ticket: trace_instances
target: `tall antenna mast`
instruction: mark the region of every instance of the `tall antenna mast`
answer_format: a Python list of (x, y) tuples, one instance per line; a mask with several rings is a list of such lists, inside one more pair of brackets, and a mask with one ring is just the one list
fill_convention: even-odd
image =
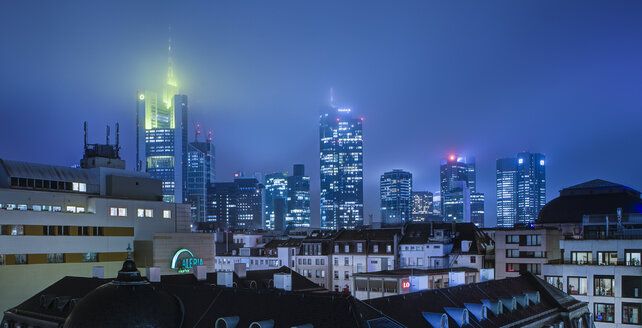
[(117, 121), (116, 126), (116, 146), (115, 150), (116, 154), (116, 157), (119, 157), (119, 148), (120, 150), (119, 141), (119, 124)]
[(86, 152), (87, 146), (87, 121), (84, 121), (84, 149)]
[(110, 128), (108, 124), (106, 127), (106, 144), (109, 145), (110, 133)]
[(331, 86), (330, 91), (330, 106), (333, 107), (334, 107), (334, 96), (333, 89)]

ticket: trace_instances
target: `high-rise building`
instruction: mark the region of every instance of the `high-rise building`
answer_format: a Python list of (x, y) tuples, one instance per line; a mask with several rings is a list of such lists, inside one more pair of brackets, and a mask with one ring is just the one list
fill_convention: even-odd
[(286, 205), (286, 200), (288, 192), (288, 178), (286, 173), (273, 173), (265, 176), (265, 188), (264, 192), (265, 201), (264, 205), (265, 209), (265, 228), (269, 230), (274, 230), (279, 226), (281, 231), (285, 225), (286, 213), (285, 209)]
[(353, 117), (350, 109), (332, 107), (320, 117), (320, 163), (321, 197), (320, 203), (322, 228), (327, 229), (355, 228), (363, 224), (363, 150), (362, 119)]
[(501, 227), (512, 227), (516, 224), (523, 225), (529, 225), (534, 223), (541, 208), (545, 205), (546, 201), (545, 157), (543, 154), (522, 152), (517, 154), (516, 158), (499, 159), (497, 162), (497, 179), (496, 183), (497, 191), (497, 225)]
[(537, 219), (538, 214), (541, 209), (546, 203), (546, 189), (545, 166), (545, 158), (544, 154), (523, 152), (518, 154), (517, 160), (518, 168), (517, 197), (517, 223), (526, 225), (534, 223)]
[(206, 209), (207, 211), (207, 188), (214, 180), (214, 147), (210, 136), (203, 142), (196, 141), (189, 143), (187, 155), (187, 168), (186, 191), (185, 193), (187, 201), (191, 206), (192, 222), (204, 222), (207, 218)]
[(288, 177), (287, 209), (286, 220), (286, 227), (309, 227), (311, 214), (310, 209), (310, 177), (305, 176), (304, 168), (304, 164), (295, 164), (293, 168), (293, 174)]
[(412, 173), (396, 169), (385, 173), (380, 178), (381, 221), (383, 225), (390, 226), (399, 226), (411, 220), (412, 214)]
[[(179, 94), (177, 81), (175, 77), (170, 43), (169, 49), (168, 70), (162, 98), (152, 91), (137, 92), (137, 147), (136, 158), (138, 171), (147, 171), (151, 177), (162, 181), (163, 195), (163, 200), (169, 202), (186, 202), (187, 158), (187, 115), (188, 107), (187, 96)], [(140, 154), (142, 150), (145, 158), (141, 161)], [(143, 114), (144, 119), (140, 120)]]
[(474, 223), (478, 226), (483, 226), (485, 214), (484, 207), (485, 194), (476, 192), (476, 174), (475, 161), (473, 157), (466, 157), (458, 156), (453, 154), (442, 160), (440, 169), (441, 195), (441, 209), (442, 215), (447, 222), (453, 221), (458, 222), (470, 222)]
[(517, 169), (517, 162), (516, 158), (506, 158), (502, 159), (498, 159), (496, 163), (497, 167), (496, 172), (496, 186), (497, 208), (497, 227), (513, 227), (517, 220), (517, 182), (518, 178)]
[(413, 191), (412, 194), (413, 198), (412, 207), (412, 216), (419, 215), (432, 215), (434, 211), (433, 198), (433, 193), (426, 191)]
[(258, 229), (262, 227), (261, 217), (262, 219), (262, 190), (263, 186), (254, 178), (237, 178), (232, 182), (215, 182), (208, 187), (207, 202), (207, 215), (208, 221), (213, 221), (222, 226), (228, 227), (230, 229)]

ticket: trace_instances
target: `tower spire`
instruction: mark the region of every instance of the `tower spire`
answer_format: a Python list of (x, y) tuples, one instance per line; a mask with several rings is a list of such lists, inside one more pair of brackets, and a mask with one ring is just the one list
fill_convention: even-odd
[(171, 31), (171, 24), (168, 30), (169, 31), (168, 42), (168, 66), (166, 82), (165, 88), (163, 96), (163, 100), (168, 108), (173, 105), (173, 97), (179, 93), (178, 88), (178, 84), (174, 74), (174, 67), (172, 46)]
[(333, 107), (334, 107), (334, 96), (333, 89), (331, 86), (330, 91), (330, 106)]

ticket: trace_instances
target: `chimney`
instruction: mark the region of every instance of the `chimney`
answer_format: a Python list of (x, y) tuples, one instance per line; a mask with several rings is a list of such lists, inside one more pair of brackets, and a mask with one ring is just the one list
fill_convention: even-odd
[(235, 263), (234, 266), (234, 273), (236, 273), (239, 278), (242, 279), (246, 278), (246, 264), (244, 263)]
[(229, 271), (219, 271), (221, 272), (217, 272), (217, 285), (222, 286), (229, 287), (233, 287), (233, 272)]
[(273, 278), (274, 284), (274, 288), (281, 289), (288, 291), (292, 291), (292, 274), (290, 273), (275, 273)]
[(92, 269), (92, 276), (93, 278), (97, 278), (104, 279), (104, 266), (94, 266)]
[(197, 279), (199, 281), (203, 281), (207, 279), (207, 273), (206, 266), (204, 265), (196, 265), (198, 266), (194, 266), (193, 274)]
[(147, 267), (146, 270), (146, 275), (149, 282), (161, 282), (160, 267)]

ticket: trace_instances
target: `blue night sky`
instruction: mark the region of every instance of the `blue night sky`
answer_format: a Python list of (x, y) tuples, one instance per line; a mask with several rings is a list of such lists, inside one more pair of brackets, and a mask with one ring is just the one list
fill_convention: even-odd
[(137, 89), (160, 90), (166, 72), (168, 27), (171, 23), (176, 70), (182, 93), (189, 94), (191, 120), (214, 132), (217, 181), (229, 181), (236, 170), (272, 172), (290, 170), (293, 163), (304, 163), (312, 181), (313, 224), (319, 224), (318, 117), (320, 108), (328, 103), (330, 87), (335, 89), (335, 103), (364, 117), (365, 215), (378, 218), (379, 174), (398, 167), (413, 172), (415, 190), (438, 190), (439, 159), (453, 152), (477, 157), (479, 191), (486, 193), (487, 225), (495, 224), (495, 160), (525, 150), (547, 154), (548, 199), (556, 197), (561, 188), (598, 177), (642, 189), (642, 156), (639, 140), (642, 117), (642, 1), (260, 1), (103, 1), (5, 1), (0, 2), (0, 96), (1, 101), (0, 158), (66, 165), (77, 164), (82, 152), (82, 121), (89, 121), (90, 142), (103, 142), (105, 125), (121, 122), (122, 151), (130, 169), (134, 167), (135, 97)]

